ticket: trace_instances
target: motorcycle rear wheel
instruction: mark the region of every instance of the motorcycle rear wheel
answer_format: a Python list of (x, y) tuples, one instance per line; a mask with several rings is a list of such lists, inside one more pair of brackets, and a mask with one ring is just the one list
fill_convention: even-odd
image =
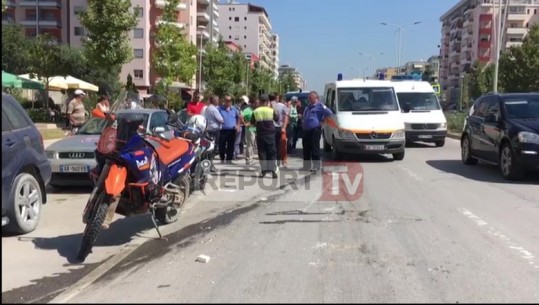
[(179, 180), (179, 184), (181, 192), (178, 196), (179, 197), (166, 207), (159, 208), (155, 210), (155, 216), (158, 221), (164, 224), (168, 224), (176, 222), (179, 218), (182, 209), (190, 193), (190, 180), (188, 176), (184, 174)]
[(102, 225), (105, 219), (109, 206), (103, 202), (106, 196), (105, 194), (100, 194), (95, 204), (96, 210), (93, 216), (90, 220), (86, 225), (81, 243), (77, 257), (78, 261), (84, 262), (87, 257), (92, 251), (93, 246), (98, 236), (102, 229)]

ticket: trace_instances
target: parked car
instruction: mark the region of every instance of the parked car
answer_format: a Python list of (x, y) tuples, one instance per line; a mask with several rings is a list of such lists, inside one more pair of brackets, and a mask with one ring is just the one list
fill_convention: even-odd
[(490, 94), (482, 95), (474, 104), (472, 110), (468, 115), (461, 138), (461, 152), (462, 160), (465, 164), (472, 165), (477, 164), (479, 160), (498, 165), (503, 176), (507, 179), (512, 180), (521, 178), (526, 170), (539, 170), (539, 93), (514, 93), (512, 94)]
[(28, 115), (17, 100), (13, 96), (2, 93), (2, 228), (13, 233), (22, 234), (34, 231), (37, 227), (41, 216), (42, 206), (47, 201), (46, 186), (51, 177), (51, 165), (45, 153), (43, 139), (40, 133)]
[[(96, 166), (95, 153), (97, 142), (101, 133), (105, 126), (105, 120), (93, 117), (85, 124), (73, 135), (65, 138), (54, 143), (47, 147), (46, 154), (52, 165), (52, 177), (49, 185), (56, 187), (67, 186), (87, 186), (92, 185), (92, 181), (89, 175), (90, 170)], [(171, 131), (171, 127), (167, 126), (168, 116), (166, 110), (156, 109), (137, 109), (135, 110), (121, 110), (117, 112), (118, 117), (136, 115), (142, 115), (144, 118), (144, 124), (147, 129), (155, 131), (159, 127), (165, 132)]]

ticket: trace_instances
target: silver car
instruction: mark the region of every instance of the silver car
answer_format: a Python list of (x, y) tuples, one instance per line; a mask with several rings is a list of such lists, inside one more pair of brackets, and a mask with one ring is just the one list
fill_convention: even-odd
[[(57, 187), (60, 186), (80, 186), (93, 185), (89, 175), (90, 170), (96, 166), (95, 153), (96, 146), (100, 135), (105, 126), (105, 120), (98, 118), (91, 118), (88, 122), (79, 129), (76, 134), (65, 138), (54, 143), (46, 148), (47, 158), (51, 161), (52, 175), (49, 185)], [(116, 112), (119, 117), (135, 114), (144, 116), (144, 124), (148, 130), (157, 131), (167, 133), (172, 132), (172, 128), (167, 125), (168, 119), (168, 115), (165, 110), (157, 109), (136, 109), (134, 110), (123, 110)]]

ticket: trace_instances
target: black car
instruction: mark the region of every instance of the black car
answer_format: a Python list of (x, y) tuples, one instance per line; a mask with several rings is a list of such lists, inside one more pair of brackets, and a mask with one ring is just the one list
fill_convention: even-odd
[(47, 197), (45, 188), (51, 177), (51, 165), (45, 153), (43, 139), (38, 130), (18, 101), (10, 95), (2, 94), (2, 227), (6, 226), (8, 231), (16, 233), (29, 233), (36, 229), (41, 216), (42, 205), (46, 203)]
[(477, 99), (467, 117), (461, 139), (461, 152), (462, 160), (465, 164), (472, 165), (477, 164), (479, 159), (499, 166), (502, 174), (507, 180), (516, 180), (522, 177), (525, 171), (532, 170), (539, 170), (539, 93), (525, 93), (497, 94), (492, 93), (483, 95)]

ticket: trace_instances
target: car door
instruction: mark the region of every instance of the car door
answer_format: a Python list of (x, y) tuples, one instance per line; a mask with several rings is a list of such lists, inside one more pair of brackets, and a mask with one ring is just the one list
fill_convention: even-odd
[(484, 119), (484, 116), (486, 111), (485, 107), (487, 106), (485, 97), (483, 97), (478, 99), (474, 105), (474, 109), (473, 113), (469, 116), (467, 120), (468, 128), (468, 133), (470, 136), (470, 147), (473, 152), (473, 155), (480, 158), (484, 157), (483, 148), (483, 135), (481, 129), (481, 125)]
[(9, 197), (10, 190), (13, 178), (14, 171), (11, 160), (13, 160), (16, 154), (16, 143), (17, 139), (12, 132), (12, 128), (4, 112), (2, 112), (2, 215), (4, 215), (6, 211), (4, 209), (8, 201)]
[(481, 124), (481, 132), (482, 132), (484, 141), (482, 141), (483, 145), (483, 149), (484, 157), (487, 161), (494, 162), (498, 162), (498, 158), (499, 144), (501, 139), (502, 131), (500, 124), (500, 102), (498, 96), (490, 96), (486, 99), (488, 107), (486, 109), (485, 117)]

